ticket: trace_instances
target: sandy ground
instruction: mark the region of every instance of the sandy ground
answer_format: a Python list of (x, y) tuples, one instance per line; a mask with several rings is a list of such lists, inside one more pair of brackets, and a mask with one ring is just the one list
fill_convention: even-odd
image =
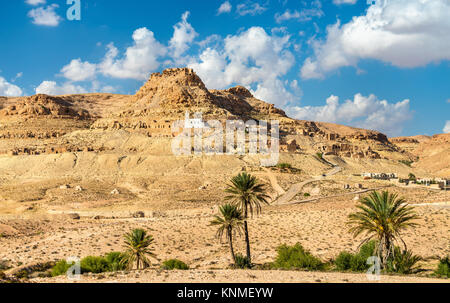
[(272, 271), (250, 270), (199, 270), (177, 271), (145, 270), (145, 271), (126, 273), (110, 273), (98, 275), (87, 275), (81, 276), (80, 280), (69, 280), (65, 277), (46, 279), (39, 278), (29, 281), (33, 283), (135, 283), (230, 283), (335, 283), (450, 283), (450, 279), (437, 279), (408, 276), (379, 276), (379, 280), (369, 280), (366, 274), (341, 273), (331, 272), (313, 272), (291, 271)]
[[(156, 265), (167, 259), (177, 258), (187, 263), (192, 270), (187, 272), (168, 272), (151, 271), (139, 273), (105, 275), (100, 281), (189, 282), (266, 281), (275, 282), (357, 282), (365, 280), (365, 275), (336, 273), (330, 272), (322, 273), (268, 271), (226, 271), (230, 263), (228, 243), (218, 241), (215, 236), (216, 228), (209, 225), (217, 211), (217, 205), (223, 204), (223, 189), (230, 176), (237, 173), (234, 162), (226, 172), (188, 174), (186, 170), (199, 168), (214, 170), (213, 163), (183, 160), (183, 173), (175, 165), (171, 173), (144, 178), (104, 179), (78, 179), (71, 175), (65, 178), (12, 181), (7, 180), (0, 184), (3, 200), (0, 206), (0, 260), (15, 268), (38, 263), (77, 257), (81, 258), (91, 255), (103, 255), (109, 252), (123, 250), (123, 235), (136, 227), (145, 229), (156, 239), (153, 248), (157, 256)], [(312, 197), (323, 197), (315, 202), (292, 205), (277, 205), (265, 206), (261, 215), (252, 217), (249, 224), (253, 261), (259, 265), (273, 261), (276, 256), (276, 248), (283, 243), (292, 245), (298, 242), (324, 261), (332, 260), (343, 250), (355, 252), (361, 239), (353, 239), (346, 224), (349, 214), (355, 211), (358, 195), (339, 195), (355, 191), (356, 183), (361, 183), (366, 189), (389, 185), (387, 181), (364, 181), (344, 171), (325, 180), (309, 183), (299, 190), (296, 198), (302, 198), (307, 193)], [(413, 252), (425, 258), (423, 268), (428, 270), (419, 277), (388, 277), (386, 281), (398, 282), (410, 278), (412, 282), (433, 281), (422, 276), (430, 274), (439, 260), (450, 252), (450, 193), (420, 188), (402, 188), (393, 186), (390, 190), (404, 196), (416, 209), (420, 216), (419, 225), (406, 231), (402, 237)], [(270, 186), (276, 182), (278, 188), (269, 187), (271, 195), (275, 198), (293, 186), (329, 170), (329, 166), (309, 173), (290, 174), (274, 170), (270, 174), (257, 168), (251, 171)], [(236, 252), (245, 252), (243, 237), (235, 239)], [(145, 211), (146, 218), (131, 218), (134, 211)], [(79, 213), (81, 220), (70, 219), (68, 213)], [(120, 192), (117, 196), (109, 193), (116, 187)], [(70, 189), (60, 189), (61, 184), (70, 184)], [(344, 184), (351, 184), (351, 189), (344, 189)], [(84, 191), (73, 189), (80, 184)], [(60, 279), (35, 281), (51, 282)], [(93, 277), (89, 281), (97, 281), (97, 277)], [(305, 157), (304, 163), (309, 163), (309, 159)]]

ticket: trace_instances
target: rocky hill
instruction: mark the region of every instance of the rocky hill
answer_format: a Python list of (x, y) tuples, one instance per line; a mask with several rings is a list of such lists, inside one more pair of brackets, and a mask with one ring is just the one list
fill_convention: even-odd
[[(209, 90), (197, 74), (191, 69), (186, 68), (166, 69), (161, 73), (153, 73), (150, 78), (134, 96), (103, 94), (93, 94), (60, 96), (54, 97), (42, 95), (22, 98), (5, 98), (0, 101), (0, 139), (39, 139), (32, 142), (14, 142), (14, 148), (26, 153), (30, 150), (37, 150), (41, 153), (52, 149), (65, 150), (105, 150), (100, 147), (94, 147), (95, 143), (101, 141), (102, 132), (121, 131), (140, 134), (145, 138), (173, 138), (172, 125), (175, 120), (184, 120), (186, 110), (191, 114), (201, 112), (204, 120), (216, 119), (223, 122), (228, 119), (255, 120), (278, 120), (280, 124), (281, 148), (282, 152), (319, 154), (336, 156), (344, 158), (363, 159), (413, 160), (414, 156), (409, 150), (393, 144), (383, 133), (334, 124), (309, 121), (300, 121), (287, 117), (284, 111), (254, 97), (246, 87), (239, 86), (223, 90)], [(6, 144), (0, 140), (0, 152), (8, 149), (11, 144)], [(27, 132), (19, 134), (18, 126)], [(129, 150), (139, 150), (138, 147), (129, 146)], [(114, 149), (114, 146), (109, 146), (108, 150)], [(53, 139), (46, 143), (45, 139)], [(94, 141), (89, 138), (99, 138)], [(137, 145), (143, 145), (135, 141)]]
[(45, 116), (48, 118), (61, 118), (78, 119), (82, 120), (91, 118), (90, 113), (82, 108), (78, 108), (66, 100), (60, 97), (55, 97), (42, 94), (29, 97), (20, 98), (14, 103), (0, 110), (0, 116), (8, 117), (15, 116), (19, 116), (27, 118)]
[(415, 157), (415, 162), (411, 164), (414, 167), (420, 168), (426, 171), (431, 172), (443, 177), (450, 177), (450, 134), (438, 134), (440, 135), (428, 136), (423, 136), (423, 135), (408, 137), (399, 137), (390, 139), (391, 142), (410, 153)]

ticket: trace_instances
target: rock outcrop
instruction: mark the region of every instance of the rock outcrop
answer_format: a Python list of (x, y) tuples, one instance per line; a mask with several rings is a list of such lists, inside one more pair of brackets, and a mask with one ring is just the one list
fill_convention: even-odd
[(43, 116), (51, 118), (60, 118), (83, 119), (89, 119), (90, 115), (88, 111), (81, 109), (74, 108), (72, 104), (59, 97), (54, 97), (42, 94), (39, 94), (34, 96), (21, 98), (15, 103), (1, 110), (0, 111), (0, 116), (12, 116), (35, 117), (39, 117)]

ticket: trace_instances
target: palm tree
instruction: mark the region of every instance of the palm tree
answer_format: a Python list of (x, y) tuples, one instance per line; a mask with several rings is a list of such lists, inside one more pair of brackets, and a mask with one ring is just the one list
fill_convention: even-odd
[(372, 239), (377, 240), (377, 244), (375, 249), (377, 254), (381, 261), (381, 265), (384, 269), (389, 258), (394, 256), (395, 252), (395, 242), (401, 242), (406, 250), (406, 245), (401, 236), (401, 231), (417, 224), (411, 221), (418, 218), (412, 207), (407, 205), (405, 198), (398, 198), (398, 195), (387, 191), (379, 192), (375, 191), (362, 199), (357, 207), (359, 211), (349, 215), (349, 220), (348, 224), (352, 226), (350, 230), (355, 238), (363, 233), (365, 238), (362, 242), (360, 246)]
[(251, 257), (249, 236), (248, 229), (248, 218), (249, 212), (252, 216), (255, 211), (258, 215), (261, 211), (261, 204), (263, 203), (268, 204), (268, 199), (269, 197), (266, 193), (266, 188), (264, 184), (260, 183), (257, 178), (244, 172), (231, 179), (231, 183), (224, 191), (229, 195), (224, 198), (230, 200), (243, 211), (244, 219), (244, 229), (246, 245), (247, 258), (249, 263), (251, 264)]
[(126, 249), (123, 260), (120, 262), (127, 265), (128, 269), (132, 269), (135, 263), (138, 270), (142, 268), (144, 269), (151, 265), (151, 263), (147, 257), (147, 255), (156, 258), (156, 255), (152, 251), (152, 250), (149, 246), (153, 244), (154, 240), (152, 236), (147, 234), (145, 230), (141, 229), (135, 229), (130, 232), (124, 235), (125, 241), (124, 241)]
[(218, 229), (216, 235), (217, 239), (222, 239), (225, 234), (230, 246), (230, 251), (232, 259), (236, 264), (236, 260), (233, 245), (233, 235), (238, 234), (242, 234), (243, 224), (244, 218), (241, 211), (234, 205), (229, 204), (225, 204), (219, 208), (220, 216), (215, 215), (215, 220), (211, 221), (211, 225), (218, 226)]

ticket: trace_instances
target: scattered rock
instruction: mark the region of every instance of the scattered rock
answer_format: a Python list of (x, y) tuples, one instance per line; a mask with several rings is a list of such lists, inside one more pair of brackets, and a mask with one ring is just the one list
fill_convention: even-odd
[(145, 213), (141, 211), (139, 211), (132, 214), (133, 219), (134, 218), (145, 218)]
[(114, 195), (119, 195), (120, 193), (121, 192), (117, 189), (113, 189), (115, 190), (111, 191), (111, 194)]
[(79, 214), (75, 213), (72, 213), (68, 215), (69, 217), (70, 218), (74, 220), (80, 220), (81, 218)]

